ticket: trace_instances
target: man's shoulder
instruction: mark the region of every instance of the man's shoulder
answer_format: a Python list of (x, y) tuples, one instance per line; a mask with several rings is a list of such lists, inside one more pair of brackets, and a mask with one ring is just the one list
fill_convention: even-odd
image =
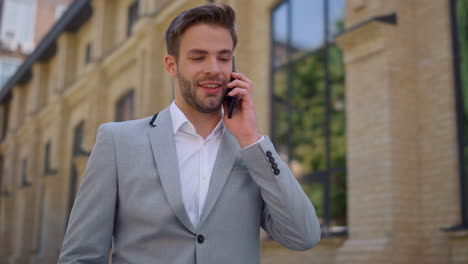
[(132, 135), (138, 134), (138, 132), (143, 132), (149, 126), (150, 126), (149, 122), (151, 121), (152, 117), (150, 116), (151, 117), (147, 117), (139, 119), (125, 121), (119, 122), (110, 122), (104, 123), (100, 125), (99, 130), (105, 131), (109, 132), (114, 135), (122, 135), (130, 133), (130, 135), (134, 134)]

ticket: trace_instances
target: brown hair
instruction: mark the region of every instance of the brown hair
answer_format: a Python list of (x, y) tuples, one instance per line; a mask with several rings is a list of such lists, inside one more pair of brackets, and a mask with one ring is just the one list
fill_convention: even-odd
[(166, 46), (168, 54), (178, 57), (179, 53), (180, 39), (183, 33), (190, 27), (199, 24), (206, 24), (219, 26), (225, 28), (230, 32), (233, 42), (233, 48), (235, 48), (237, 43), (237, 36), (235, 30), (235, 12), (229, 5), (217, 3), (218, 4), (209, 4), (200, 6), (181, 12), (171, 23), (165, 33)]

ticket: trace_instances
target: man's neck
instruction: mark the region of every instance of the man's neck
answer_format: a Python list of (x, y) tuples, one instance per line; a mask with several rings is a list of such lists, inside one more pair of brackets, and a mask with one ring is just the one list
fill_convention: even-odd
[(175, 103), (193, 125), (197, 133), (205, 139), (211, 133), (218, 123), (221, 117), (221, 110), (209, 113), (203, 113), (196, 110), (188, 106), (184, 106), (176, 102)]

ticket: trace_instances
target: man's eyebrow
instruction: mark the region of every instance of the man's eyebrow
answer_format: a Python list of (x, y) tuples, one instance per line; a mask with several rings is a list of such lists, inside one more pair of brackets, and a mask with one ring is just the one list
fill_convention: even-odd
[[(192, 49), (188, 51), (188, 53), (189, 55), (194, 54), (201, 55), (205, 55), (209, 53), (208, 51), (200, 49)], [(233, 53), (232, 50), (228, 49), (224, 49), (218, 52), (217, 53), (217, 54), (222, 55), (231, 55)]]
[(219, 51), (218, 54), (225, 55), (225, 54), (230, 55), (233, 53), (232, 50), (226, 49)]
[(188, 51), (188, 54), (207, 54), (209, 53), (205, 50), (197, 49), (192, 49)]

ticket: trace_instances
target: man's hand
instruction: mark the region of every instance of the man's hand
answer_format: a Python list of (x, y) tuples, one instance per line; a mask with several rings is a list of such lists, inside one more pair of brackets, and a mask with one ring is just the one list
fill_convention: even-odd
[(262, 137), (258, 130), (256, 115), (251, 95), (253, 84), (245, 75), (239, 72), (232, 72), (232, 77), (237, 79), (227, 84), (228, 88), (235, 88), (227, 95), (232, 96), (239, 96), (233, 112), (232, 118), (228, 120), (228, 110), (229, 106), (227, 102), (224, 103), (224, 114), (223, 121), (226, 127), (237, 140), (241, 148), (244, 148), (257, 142)]

